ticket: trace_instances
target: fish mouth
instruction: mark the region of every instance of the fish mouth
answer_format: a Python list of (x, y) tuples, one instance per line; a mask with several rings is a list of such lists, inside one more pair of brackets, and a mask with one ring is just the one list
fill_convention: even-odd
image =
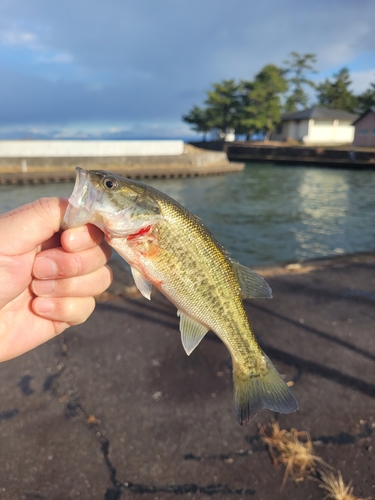
[(87, 200), (89, 189), (88, 182), (88, 172), (81, 168), (77, 166), (75, 170), (76, 170), (76, 177), (74, 186), (73, 191), (69, 199), (69, 203), (76, 208), (86, 208), (85, 205)]
[(87, 171), (77, 166), (76, 169), (76, 179), (72, 194), (69, 199), (69, 203), (66, 211), (64, 217), (61, 227), (63, 229), (80, 226), (88, 222), (92, 219), (92, 215), (90, 211), (93, 204), (97, 199), (99, 194), (93, 187), (90, 181), (89, 176)]

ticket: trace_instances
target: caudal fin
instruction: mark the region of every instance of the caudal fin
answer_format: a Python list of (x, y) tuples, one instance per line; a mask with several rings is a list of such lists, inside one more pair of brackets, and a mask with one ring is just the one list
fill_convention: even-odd
[(244, 372), (239, 369), (234, 363), (233, 368), (234, 394), (235, 402), (235, 406), (238, 422), (242, 425), (246, 423), (253, 418), (261, 410), (266, 408), (279, 413), (290, 413), (298, 410), (298, 404), (296, 399), (268, 357), (263, 353), (265, 365), (265, 369), (254, 376), (244, 376)]

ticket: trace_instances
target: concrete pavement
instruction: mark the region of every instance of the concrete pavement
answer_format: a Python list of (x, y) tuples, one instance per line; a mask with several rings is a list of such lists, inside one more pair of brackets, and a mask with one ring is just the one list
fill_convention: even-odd
[[(227, 350), (215, 335), (209, 333), (189, 358), (181, 346), (176, 309), (157, 292), (151, 302), (139, 297), (126, 273), (116, 271), (117, 279), (109, 293), (103, 295), (92, 317), (83, 325), (69, 329), (66, 333), (22, 357), (0, 364), (0, 499), (5, 500), (48, 500), (83, 499), (93, 500), (198, 498), (231, 499), (323, 499), (326, 495), (313, 480), (296, 483), (289, 479), (284, 489), (279, 491), (285, 470), (273, 468), (268, 454), (258, 435), (258, 425), (269, 421), (274, 414), (264, 410), (247, 426), (239, 427), (234, 414), (230, 358)], [(300, 407), (297, 413), (277, 417), (281, 428), (295, 427), (311, 434), (316, 454), (341, 472), (345, 481), (352, 480), (356, 496), (366, 498), (375, 494), (375, 253), (320, 261), (263, 271), (273, 289), (274, 299), (246, 301), (246, 308), (258, 339), (287, 381), (291, 382)]]

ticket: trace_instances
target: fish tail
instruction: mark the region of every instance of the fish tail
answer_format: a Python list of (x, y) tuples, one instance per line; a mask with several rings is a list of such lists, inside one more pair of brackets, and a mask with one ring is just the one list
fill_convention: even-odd
[(279, 374), (269, 358), (263, 352), (262, 369), (254, 373), (253, 369), (251, 375), (245, 372), (235, 363), (233, 363), (233, 372), (234, 390), (235, 406), (238, 422), (242, 425), (246, 423), (253, 418), (262, 409), (266, 408), (279, 413), (290, 413), (298, 409), (298, 403), (294, 396)]

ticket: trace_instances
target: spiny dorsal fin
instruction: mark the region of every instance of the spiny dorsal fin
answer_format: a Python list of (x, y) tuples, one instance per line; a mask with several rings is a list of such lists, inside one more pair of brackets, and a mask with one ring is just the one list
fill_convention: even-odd
[(252, 270), (231, 259), (230, 259), (239, 282), (241, 290), (242, 298), (272, 298), (272, 291), (265, 279)]
[(132, 267), (131, 268), (133, 278), (138, 289), (143, 296), (149, 300), (151, 300), (151, 298), (152, 284), (144, 278), (144, 276), (136, 269)]
[(206, 334), (208, 330), (206, 327), (201, 325), (195, 321), (191, 319), (184, 314), (179, 311), (178, 310), (177, 314), (180, 318), (180, 322), (181, 340), (186, 353), (189, 356), (198, 345)]

